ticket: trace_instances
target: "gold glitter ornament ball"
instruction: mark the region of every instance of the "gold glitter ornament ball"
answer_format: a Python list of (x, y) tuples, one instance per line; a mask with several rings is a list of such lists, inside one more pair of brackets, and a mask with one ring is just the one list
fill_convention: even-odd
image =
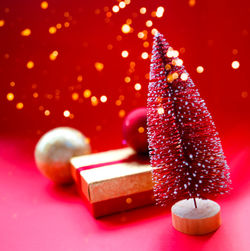
[(70, 170), (70, 159), (74, 156), (89, 154), (91, 150), (89, 143), (86, 137), (79, 131), (75, 129), (68, 127), (59, 127), (49, 131), (41, 137), (37, 144), (35, 148), (35, 160), (38, 168), (42, 174), (57, 184), (69, 184), (73, 181)]

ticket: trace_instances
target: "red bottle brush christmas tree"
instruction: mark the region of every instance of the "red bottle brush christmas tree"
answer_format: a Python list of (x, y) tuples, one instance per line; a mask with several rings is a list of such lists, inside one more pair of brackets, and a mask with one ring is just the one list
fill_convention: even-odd
[(148, 97), (148, 138), (151, 164), (154, 169), (152, 174), (154, 185), (154, 191), (157, 204), (166, 205), (171, 202), (183, 199), (196, 198), (200, 198), (204, 199), (228, 192), (230, 183), (228, 167), (222, 148), (219, 136), (211, 116), (207, 109), (206, 105), (182, 64), (182, 60), (177, 57), (177, 52), (172, 49), (161, 34), (157, 33), (154, 38), (150, 74), (150, 79)]

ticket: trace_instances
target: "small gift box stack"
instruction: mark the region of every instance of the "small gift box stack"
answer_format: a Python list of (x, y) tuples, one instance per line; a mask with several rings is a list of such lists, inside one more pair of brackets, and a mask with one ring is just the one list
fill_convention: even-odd
[(137, 154), (132, 148), (126, 148), (76, 157), (71, 158), (71, 167), (72, 175), (77, 185), (79, 191), (86, 201), (88, 206), (94, 217), (98, 217), (147, 205), (154, 203), (152, 177), (151, 173), (152, 169), (150, 165), (148, 156), (141, 155)]

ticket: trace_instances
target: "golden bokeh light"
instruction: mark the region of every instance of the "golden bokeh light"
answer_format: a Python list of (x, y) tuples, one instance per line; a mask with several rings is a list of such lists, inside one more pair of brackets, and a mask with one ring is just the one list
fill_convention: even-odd
[(7, 100), (10, 101), (14, 100), (14, 94), (12, 93), (8, 93), (6, 96)]
[(157, 35), (155, 34), (159, 31), (155, 28), (154, 27), (151, 31), (152, 36), (153, 35)]
[(173, 79), (174, 80), (178, 78), (179, 76), (180, 75), (176, 72), (175, 71), (172, 75)]
[(75, 92), (73, 93), (72, 94), (72, 100), (76, 101), (77, 100), (79, 99), (79, 94)]
[(107, 96), (103, 95), (100, 97), (100, 101), (103, 103), (107, 102)]
[(121, 109), (118, 114), (119, 117), (122, 118), (124, 117), (126, 113), (124, 109)]
[(49, 110), (45, 110), (44, 113), (45, 116), (49, 116), (50, 115), (50, 111)]
[(157, 109), (157, 113), (161, 115), (164, 114), (164, 109), (165, 108), (161, 107)]
[(42, 1), (40, 6), (41, 6), (42, 9), (47, 9), (48, 7), (48, 2), (46, 1)]
[(124, 50), (123, 50), (121, 54), (123, 58), (127, 58), (129, 54), (128, 51)]
[(121, 100), (116, 100), (115, 104), (117, 105), (115, 106), (119, 106), (123, 103), (122, 102)]
[(21, 35), (24, 36), (30, 36), (31, 34), (31, 29), (28, 28), (24, 29), (22, 32), (21, 30)]
[(57, 30), (55, 26), (51, 26), (49, 29), (49, 33), (51, 34), (55, 34)]
[(33, 95), (34, 98), (38, 98), (39, 96), (40, 95), (36, 92), (34, 92)]
[(233, 61), (231, 65), (233, 69), (237, 69), (241, 66), (240, 65), (239, 61)]
[(69, 22), (65, 22), (64, 25), (65, 28), (67, 28), (71, 25), (70, 24)]
[(204, 72), (204, 68), (202, 66), (198, 66), (196, 69), (197, 73), (203, 73)]
[(119, 12), (119, 6), (115, 5), (112, 7), (112, 11), (115, 13)]
[(145, 7), (141, 7), (143, 8), (140, 8), (140, 14), (146, 14), (147, 9)]
[(65, 110), (63, 113), (64, 117), (69, 117), (70, 115), (70, 111), (69, 110)]
[(0, 21), (0, 27), (3, 27), (5, 23), (5, 22), (2, 18)]
[(59, 29), (63, 28), (62, 27), (62, 25), (63, 24), (60, 23), (56, 24), (56, 28)]
[(28, 69), (32, 69), (34, 66), (34, 62), (32, 61), (28, 61), (26, 65), (26, 66)]
[(180, 80), (186, 81), (188, 78), (188, 74), (186, 73), (182, 73), (180, 77), (182, 79)]
[(102, 71), (104, 67), (104, 64), (100, 62), (95, 62), (95, 65), (94, 65), (97, 71)]
[(24, 106), (22, 102), (20, 102), (16, 104), (16, 108), (19, 110), (23, 109)]
[(189, 6), (191, 7), (195, 6), (196, 2), (196, 0), (189, 0)]
[(77, 78), (77, 82), (82, 82), (83, 80), (83, 76), (82, 75), (78, 75)]
[(91, 91), (88, 89), (86, 89), (83, 93), (84, 98), (89, 98), (91, 95)]
[(242, 91), (241, 94), (242, 99), (243, 98), (247, 98), (248, 96), (248, 92), (246, 91)]
[(164, 7), (160, 6), (159, 8), (158, 6), (156, 13), (156, 17), (161, 18), (163, 16), (165, 9), (164, 11)]
[(147, 52), (143, 52), (141, 55), (141, 58), (144, 59), (148, 59), (149, 56)]
[(122, 32), (125, 33), (125, 34), (130, 32), (131, 30), (131, 29), (130, 25), (126, 24), (123, 24), (121, 28)]
[(150, 20), (148, 20), (147, 22), (146, 20), (146, 25), (147, 27), (151, 27), (153, 24), (154, 23)]
[(131, 3), (131, 0), (124, 0), (125, 4), (128, 5)]
[(144, 133), (145, 130), (144, 127), (139, 127), (138, 130), (139, 133)]
[(143, 43), (143, 47), (147, 48), (148, 46), (149, 48), (149, 43), (150, 42), (146, 41)]
[(97, 100), (96, 96), (92, 96), (91, 98), (91, 102), (92, 106), (97, 106), (98, 104), (98, 98)]
[(131, 78), (128, 76), (127, 75), (124, 79), (125, 82), (127, 83), (131, 82)]
[(14, 87), (15, 86), (15, 82), (13, 81), (11, 81), (10, 84), (11, 87)]
[(134, 86), (134, 89), (137, 91), (141, 90), (141, 88), (142, 88), (140, 83), (136, 83)]
[(121, 1), (119, 4), (119, 6), (121, 9), (126, 7), (126, 6), (125, 2)]
[(58, 50), (57, 52), (56, 50), (52, 52), (49, 56), (50, 60), (52, 61), (56, 60), (56, 59), (58, 55)]

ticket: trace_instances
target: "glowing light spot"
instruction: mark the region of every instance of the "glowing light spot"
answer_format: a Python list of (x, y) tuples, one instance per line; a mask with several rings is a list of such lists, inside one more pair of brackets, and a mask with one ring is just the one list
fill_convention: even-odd
[(46, 1), (41, 2), (41, 5), (40, 5), (42, 9), (47, 9), (48, 7), (48, 2)]
[(62, 28), (62, 24), (58, 23), (56, 26), (57, 29), (61, 29)]
[(112, 50), (113, 49), (113, 45), (112, 44), (108, 44), (107, 47), (108, 50)]
[(232, 52), (233, 55), (237, 55), (238, 54), (238, 50), (237, 49), (233, 49)]
[(128, 204), (131, 204), (132, 202), (132, 198), (128, 197), (126, 200), (127, 205)]
[(131, 0), (126, 0), (124, 1), (126, 5), (130, 4), (131, 2)]
[(166, 70), (170, 70), (171, 69), (171, 65), (169, 64), (168, 63), (165, 67)]
[(64, 25), (65, 28), (67, 28), (71, 25), (70, 24), (69, 22), (65, 22)]
[(27, 36), (31, 35), (31, 30), (28, 28), (24, 29), (22, 32), (21, 30), (21, 35), (23, 36)]
[(84, 81), (83, 80), (83, 76), (82, 75), (78, 75), (77, 77), (77, 81), (80, 82)]
[(154, 23), (150, 20), (148, 20), (147, 22), (146, 20), (146, 25), (147, 27), (151, 27), (153, 24)]
[(188, 78), (188, 74), (184, 73), (182, 73), (180, 77), (182, 79), (180, 80), (186, 81)]
[(204, 68), (202, 66), (198, 66), (196, 70), (198, 74), (199, 73), (203, 73), (204, 72)]
[(145, 14), (147, 10), (145, 9), (147, 8), (143, 7), (141, 8), (140, 9), (140, 14)]
[(72, 94), (72, 100), (76, 101), (77, 100), (79, 99), (79, 94), (75, 92), (73, 93)]
[(40, 95), (36, 92), (34, 92), (33, 95), (34, 98), (38, 98), (39, 96)]
[(70, 16), (69, 12), (64, 12), (64, 17), (68, 18)]
[(129, 54), (128, 51), (124, 50), (124, 52), (123, 50), (121, 54), (123, 58), (127, 58)]
[(121, 29), (124, 34), (125, 32), (125, 34), (130, 32), (131, 31), (131, 27), (127, 24), (123, 24)]
[(138, 130), (139, 133), (143, 133), (145, 131), (144, 127), (139, 127)]
[(100, 101), (103, 103), (107, 102), (107, 97), (104, 95), (100, 97)]
[(127, 83), (131, 82), (131, 78), (128, 76), (124, 78), (124, 81)]
[(124, 117), (126, 113), (125, 110), (121, 109), (118, 114), (119, 117), (122, 118)]
[(123, 103), (122, 102), (121, 100), (116, 100), (115, 104), (117, 105), (115, 106), (119, 106)]
[(55, 34), (57, 30), (55, 26), (51, 26), (49, 29), (49, 33), (51, 34)]
[(151, 31), (152, 36), (153, 35), (157, 35), (155, 34), (159, 31), (157, 29), (153, 28)]
[(134, 86), (135, 90), (137, 91), (141, 90), (141, 84), (140, 83), (136, 83)]
[(233, 69), (238, 69), (240, 67), (240, 63), (237, 61), (233, 61), (231, 65)]
[(156, 17), (156, 11), (152, 11), (154, 12), (151, 12), (151, 16), (154, 17)]
[(167, 79), (168, 82), (171, 83), (173, 82), (174, 78), (173, 79), (173, 74), (168, 74)]
[(183, 64), (183, 60), (181, 59), (175, 59), (177, 60), (173, 60), (172, 64), (173, 62), (173, 65), (179, 66), (182, 66)]
[(149, 42), (145, 41), (143, 44), (143, 45), (145, 48), (149, 47)]
[(248, 96), (248, 92), (246, 91), (242, 91), (241, 94), (242, 99), (243, 98), (247, 98)]
[(196, 0), (189, 0), (189, 6), (192, 7), (196, 4)]
[(132, 25), (132, 18), (131, 20), (130, 18), (126, 20), (126, 23), (130, 25), (131, 23)]
[(115, 5), (112, 7), (112, 11), (115, 13), (119, 12), (119, 6)]
[(12, 101), (14, 98), (14, 94), (12, 93), (8, 93), (6, 96), (6, 97), (8, 101)]
[(50, 60), (52, 61), (56, 60), (56, 59), (58, 55), (58, 50), (57, 52), (56, 50), (52, 52), (49, 56)]
[(120, 9), (121, 8), (125, 8), (126, 5), (125, 2), (121, 1), (119, 4)]
[(26, 65), (26, 66), (28, 69), (32, 69), (34, 66), (34, 62), (32, 61), (28, 61)]
[(104, 67), (104, 64), (100, 62), (96, 62), (95, 65), (96, 70), (98, 71), (102, 71)]
[[(106, 13), (106, 17), (109, 18), (113, 15), (112, 14), (110, 11)], [(107, 20), (108, 20), (108, 19), (107, 18)]]
[(4, 20), (0, 20), (0, 27), (3, 27), (5, 23), (5, 21)]
[(92, 96), (91, 99), (92, 106), (97, 106), (98, 104), (98, 99), (94, 96)]
[(70, 111), (69, 110), (65, 110), (63, 113), (64, 117), (69, 117), (70, 115)]
[(49, 110), (45, 110), (44, 113), (45, 116), (49, 116), (50, 115), (50, 111)]
[(149, 56), (147, 52), (143, 52), (141, 55), (142, 60), (143, 59), (147, 59)]
[(161, 18), (163, 16), (164, 12), (164, 7), (160, 6), (159, 8), (158, 6), (156, 13), (156, 17)]
[(83, 93), (84, 98), (89, 98), (91, 95), (91, 91), (88, 89), (86, 89)]
[(144, 33), (143, 32), (139, 32), (138, 34), (138, 38), (143, 39), (144, 37)]
[(10, 84), (11, 87), (14, 87), (15, 86), (15, 82), (13, 81), (11, 81)]
[(164, 114), (164, 108), (160, 107), (160, 109), (159, 107), (157, 111), (158, 113), (160, 115)]
[(16, 108), (19, 110), (23, 109), (24, 106), (22, 102), (20, 102), (16, 104)]
[(178, 78), (179, 76), (180, 75), (176, 72), (175, 71), (172, 75), (172, 76), (174, 80)]

